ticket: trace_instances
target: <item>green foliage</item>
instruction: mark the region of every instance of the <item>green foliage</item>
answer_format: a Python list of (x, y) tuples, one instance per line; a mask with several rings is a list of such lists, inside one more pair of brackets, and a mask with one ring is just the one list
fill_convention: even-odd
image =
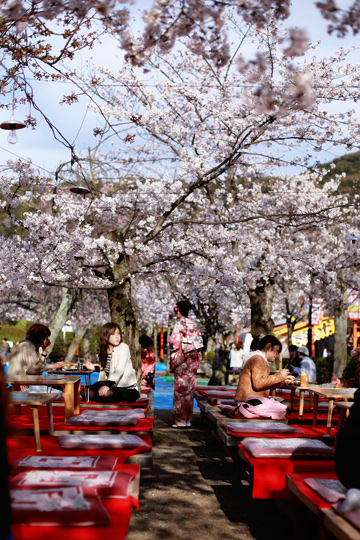
[(215, 357), (215, 352), (213, 351), (211, 351), (206, 353), (206, 359), (207, 361), (212, 363), (214, 361)]
[[(72, 341), (75, 336), (75, 332), (66, 332), (64, 340), (62, 331), (60, 333), (55, 342), (53, 349), (52, 354), (57, 355), (61, 355), (65, 357)], [(100, 330), (101, 326), (96, 326), (91, 329), (90, 346), (90, 353), (94, 355), (98, 354), (99, 344)], [(84, 351), (84, 342), (82, 339), (79, 346), (79, 355), (82, 356)]]
[(321, 357), (315, 358), (314, 357), (314, 361), (316, 365), (317, 381), (318, 384), (322, 384), (330, 382), (332, 377), (333, 369), (333, 358), (334, 357), (330, 356), (326, 358)]
[(324, 178), (323, 181), (327, 181), (335, 177), (336, 174), (346, 173), (346, 177), (342, 179), (339, 187), (339, 191), (348, 193), (350, 195), (357, 193), (360, 186), (359, 178), (360, 166), (360, 152), (354, 152), (356, 153), (347, 154), (339, 158), (335, 158), (331, 163), (335, 164), (335, 169), (330, 169), (330, 163), (322, 165), (330, 170)]
[(356, 357), (352, 357), (348, 356), (348, 361), (346, 366), (344, 370), (342, 378), (346, 379), (350, 379), (354, 378), (355, 374), (358, 364), (358, 360)]
[(21, 320), (14, 324), (5, 324), (0, 326), (0, 341), (5, 337), (15, 345), (20, 341), (24, 339), (28, 328), (34, 323), (25, 320)]

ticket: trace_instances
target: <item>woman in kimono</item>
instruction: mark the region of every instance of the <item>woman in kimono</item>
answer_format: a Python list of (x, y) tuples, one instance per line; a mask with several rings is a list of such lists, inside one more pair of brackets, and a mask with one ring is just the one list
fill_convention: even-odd
[(156, 358), (154, 353), (152, 349), (153, 342), (151, 338), (144, 334), (139, 337), (139, 342), (141, 349), (141, 385), (144, 386), (149, 387), (154, 390), (155, 388), (155, 370)]
[(202, 354), (198, 350), (184, 354), (182, 346), (182, 341), (184, 337), (195, 336), (202, 336), (196, 322), (187, 316), (191, 307), (189, 301), (180, 301), (173, 307), (178, 320), (170, 337), (169, 341), (172, 347), (171, 358), (171, 366), (174, 372), (174, 382), (173, 423), (172, 428), (183, 428), (190, 427), (193, 413), (193, 402), (196, 384), (196, 375), (201, 362)]

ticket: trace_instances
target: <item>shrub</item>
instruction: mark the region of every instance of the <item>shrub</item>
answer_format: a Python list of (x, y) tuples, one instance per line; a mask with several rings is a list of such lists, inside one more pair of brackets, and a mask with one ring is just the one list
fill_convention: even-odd
[(333, 356), (328, 356), (327, 358), (319, 357), (313, 359), (316, 365), (317, 379), (317, 383), (320, 384), (327, 383), (331, 381), (333, 370)]
[[(213, 363), (213, 362), (215, 358), (215, 353), (214, 351), (210, 351), (206, 353), (206, 360), (209, 362)], [(203, 354), (203, 358), (205, 358), (204, 356)]]
[(358, 364), (358, 360), (356, 357), (352, 357), (348, 356), (348, 362), (344, 370), (342, 377), (345, 379), (350, 379), (354, 378), (355, 374)]

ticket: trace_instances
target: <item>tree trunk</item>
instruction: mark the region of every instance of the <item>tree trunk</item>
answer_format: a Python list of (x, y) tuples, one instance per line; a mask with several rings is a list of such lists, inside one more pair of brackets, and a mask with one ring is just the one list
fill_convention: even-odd
[(92, 321), (85, 326), (78, 329), (76, 335), (71, 343), (64, 361), (65, 361), (66, 364), (72, 362), (74, 358), (77, 348), (85, 334), (90, 328), (92, 324)]
[(84, 335), (83, 346), (83, 351), (84, 357), (85, 359), (89, 359), (90, 348), (90, 344), (91, 334), (90, 328), (88, 328), (85, 333)]
[(116, 281), (116, 285), (107, 290), (110, 311), (112, 322), (117, 323), (121, 329), (123, 340), (129, 347), (134, 368), (136, 373), (140, 364), (140, 354), (138, 338), (138, 327), (136, 314), (132, 306), (131, 287), (131, 281), (129, 275), (129, 261), (127, 256), (121, 255), (114, 268), (114, 273)]
[(344, 369), (345, 369), (347, 362), (347, 345), (346, 341), (347, 331), (347, 308), (346, 310), (347, 294), (346, 285), (342, 284), (341, 288), (342, 298), (335, 309), (335, 330), (334, 361), (334, 369), (333, 374), (335, 377), (342, 378)]
[(274, 323), (271, 317), (272, 313), (272, 309), (274, 290), (275, 285), (273, 280), (267, 281), (261, 280), (257, 282), (255, 289), (248, 288), (248, 293), (251, 306), (251, 333), (254, 338), (257, 335), (263, 334), (265, 335), (273, 333)]
[(215, 336), (215, 356), (212, 368), (213, 368), (213, 373), (207, 385), (214, 386), (222, 386), (226, 384), (227, 372), (228, 365), (229, 359), (229, 351), (225, 350), (224, 337), (220, 332), (217, 332)]
[(51, 352), (55, 342), (62, 328), (65, 324), (69, 317), (72, 311), (78, 302), (82, 297), (82, 291), (77, 289), (70, 289), (65, 287), (61, 289), (63, 294), (62, 300), (57, 312), (50, 323), (51, 336), (50, 337), (51, 344), (47, 352), (48, 356)]

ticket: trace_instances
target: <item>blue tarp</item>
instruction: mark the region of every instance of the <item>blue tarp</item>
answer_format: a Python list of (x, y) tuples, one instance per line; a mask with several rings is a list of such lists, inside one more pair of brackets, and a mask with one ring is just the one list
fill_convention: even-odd
[[(155, 382), (154, 403), (155, 409), (166, 410), (173, 410), (173, 394), (174, 388), (172, 384), (164, 380), (161, 377), (155, 376)], [(200, 410), (195, 400), (194, 399), (194, 410)]]

